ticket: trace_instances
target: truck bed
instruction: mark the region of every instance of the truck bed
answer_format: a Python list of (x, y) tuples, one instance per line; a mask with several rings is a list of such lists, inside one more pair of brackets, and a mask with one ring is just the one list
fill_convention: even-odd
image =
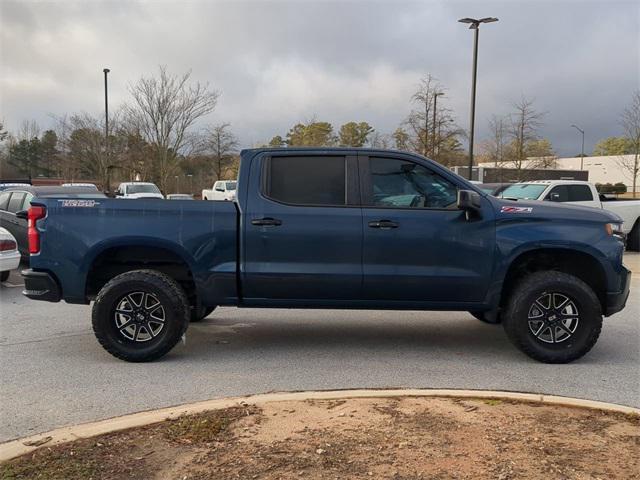
[(238, 210), (233, 202), (214, 201), (206, 202), (183, 201), (102, 199), (79, 202), (60, 199), (39, 199), (32, 201), (33, 205), (45, 205), (48, 215), (38, 223), (42, 241), (42, 250), (40, 254), (31, 256), (31, 268), (55, 273), (66, 301), (74, 303), (86, 303), (86, 276), (99, 256), (117, 255), (118, 245), (139, 246), (141, 252), (152, 249), (162, 252), (166, 250), (166, 256), (177, 256), (187, 264), (202, 298), (214, 297), (217, 304), (234, 303), (236, 299), (237, 237)]

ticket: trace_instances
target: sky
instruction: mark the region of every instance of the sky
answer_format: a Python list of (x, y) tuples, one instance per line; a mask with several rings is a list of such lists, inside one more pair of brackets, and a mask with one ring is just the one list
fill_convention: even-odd
[(45, 129), (52, 126), (52, 116), (83, 111), (102, 116), (104, 111), (103, 68), (109, 68), (109, 102), (111, 110), (129, 100), (128, 86), (142, 76), (156, 73), (160, 64), (177, 75), (191, 70), (193, 79), (207, 83), (221, 93), (217, 108), (200, 125), (229, 122), (243, 147), (260, 145), (279, 133), (282, 137), (293, 124), (314, 119), (331, 122), (335, 128), (348, 121), (368, 121), (379, 133), (391, 133), (406, 117), (411, 108), (410, 98), (422, 77), (431, 73), (445, 88), (445, 95), (437, 100), (453, 110), (458, 125), (467, 130), (469, 122), (473, 33), (458, 18), (496, 16), (500, 21), (480, 27), (476, 119), (476, 137), (480, 142), (488, 133), (487, 124), (491, 116), (511, 113), (513, 103), (523, 96), (535, 99), (535, 108), (546, 113), (539, 135), (550, 140), (559, 156), (572, 156), (580, 152), (580, 135), (570, 124), (584, 128), (587, 153), (603, 137), (622, 134), (618, 117), (640, 85), (640, 1), (514, 0), (504, 2), (418, 1), (158, 1), (134, 2), (102, 1), (0, 1), (0, 118), (11, 132), (17, 130), (22, 121), (34, 119)]

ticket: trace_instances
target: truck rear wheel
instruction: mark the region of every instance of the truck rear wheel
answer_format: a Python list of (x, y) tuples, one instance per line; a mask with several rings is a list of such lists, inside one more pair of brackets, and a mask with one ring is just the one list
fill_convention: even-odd
[(107, 283), (100, 291), (93, 306), (92, 317), (93, 330), (98, 341), (113, 356), (131, 362), (143, 362), (155, 360), (165, 355), (176, 345), (188, 327), (190, 311), (185, 293), (178, 283), (169, 276), (154, 270), (135, 270), (118, 275)]
[(543, 271), (530, 274), (515, 287), (502, 319), (503, 326), (512, 343), (531, 358), (546, 363), (568, 363), (581, 357), (591, 350), (598, 338), (602, 327), (602, 318), (600, 302), (591, 288), (581, 280), (571, 275), (555, 271)]

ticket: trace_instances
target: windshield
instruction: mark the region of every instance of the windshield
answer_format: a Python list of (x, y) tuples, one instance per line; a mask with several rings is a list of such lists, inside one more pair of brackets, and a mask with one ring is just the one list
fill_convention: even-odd
[(236, 190), (236, 183), (235, 181), (233, 182), (226, 182), (226, 189), (227, 191), (232, 190)]
[(148, 193), (160, 193), (160, 191), (156, 185), (152, 184), (134, 184), (132, 185), (128, 185), (126, 192), (127, 194)]
[(508, 198), (519, 199), (534, 200), (538, 199), (542, 192), (546, 189), (548, 185), (542, 184), (516, 184), (506, 188), (500, 195), (501, 198)]

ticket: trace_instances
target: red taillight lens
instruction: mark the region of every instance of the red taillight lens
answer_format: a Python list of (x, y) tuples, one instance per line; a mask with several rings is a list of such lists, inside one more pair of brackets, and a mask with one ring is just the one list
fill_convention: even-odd
[(17, 247), (16, 242), (12, 240), (0, 240), (0, 251), (8, 251), (15, 250)]
[(45, 217), (46, 213), (46, 208), (41, 206), (31, 206), (28, 211), (28, 232), (27, 234), (28, 238), (29, 250), (30, 254), (36, 254), (40, 252), (40, 238), (39, 233), (36, 227), (36, 221)]

